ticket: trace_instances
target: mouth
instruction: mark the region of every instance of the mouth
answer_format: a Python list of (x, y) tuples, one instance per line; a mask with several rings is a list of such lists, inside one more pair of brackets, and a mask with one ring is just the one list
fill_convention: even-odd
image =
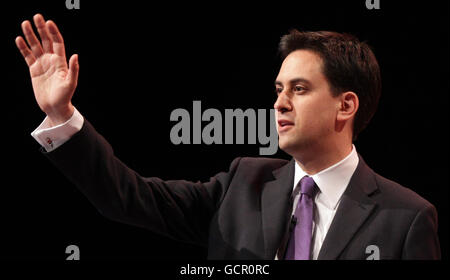
[(290, 129), (294, 126), (294, 123), (290, 121), (286, 120), (278, 120), (278, 131), (279, 133), (284, 132)]

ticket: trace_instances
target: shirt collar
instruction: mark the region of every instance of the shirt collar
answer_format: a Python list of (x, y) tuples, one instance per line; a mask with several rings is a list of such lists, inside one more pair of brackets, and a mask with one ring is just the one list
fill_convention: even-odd
[(359, 160), (355, 146), (352, 144), (352, 151), (343, 159), (337, 163), (311, 176), (301, 169), (297, 162), (295, 162), (294, 190), (301, 178), (307, 175), (313, 178), (320, 191), (324, 196), (324, 203), (331, 209), (335, 209), (351, 178), (358, 164)]

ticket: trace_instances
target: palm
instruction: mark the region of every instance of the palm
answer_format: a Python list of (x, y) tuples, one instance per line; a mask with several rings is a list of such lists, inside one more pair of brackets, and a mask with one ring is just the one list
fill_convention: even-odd
[(56, 105), (59, 103), (63, 104), (69, 102), (73, 94), (67, 94), (70, 90), (67, 78), (68, 71), (67, 64), (64, 57), (61, 57), (55, 54), (50, 54), (46, 53), (38, 58), (29, 68), (35, 97), (41, 109), (45, 108), (51, 104)]
[(56, 25), (51, 21), (45, 22), (42, 16), (38, 14), (34, 16), (34, 21), (40, 36), (42, 43), (39, 41), (34, 33), (30, 23), (27, 21), (22, 22), (22, 29), (26, 39), (30, 47), (28, 47), (23, 38), (19, 36), (16, 40), (16, 44), (23, 56), (29, 68), (34, 92), (36, 100), (40, 108), (53, 120), (60, 122), (67, 118), (73, 108), (71, 100), (77, 84), (78, 74), (78, 59), (77, 55), (73, 55), (70, 59), (68, 68), (63, 39)]

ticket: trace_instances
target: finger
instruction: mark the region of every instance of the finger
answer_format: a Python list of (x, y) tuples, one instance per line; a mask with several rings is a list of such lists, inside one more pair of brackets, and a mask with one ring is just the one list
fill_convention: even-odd
[(47, 53), (53, 53), (53, 50), (52, 41), (48, 33), (48, 30), (43, 17), (41, 14), (37, 14), (33, 17), (35, 25), (37, 28), (42, 43), (43, 51)]
[(53, 50), (55, 54), (66, 57), (65, 56), (65, 51), (63, 38), (54, 22), (50, 20), (46, 21), (46, 26), (48, 29), (50, 37), (53, 43)]
[(25, 60), (28, 66), (31, 66), (36, 60), (36, 59), (31, 50), (30, 50), (25, 42), (25, 40), (20, 36), (18, 36), (15, 41), (17, 47), (21, 53)]
[(76, 86), (78, 78), (79, 70), (78, 56), (79, 55), (75, 54), (73, 55), (72, 55), (69, 61), (69, 69), (68, 74), (69, 84)]
[(41, 45), (36, 36), (29, 21), (27, 20), (22, 23), (22, 29), (26, 39), (30, 47), (32, 52), (36, 58), (40, 57), (43, 53), (43, 51)]

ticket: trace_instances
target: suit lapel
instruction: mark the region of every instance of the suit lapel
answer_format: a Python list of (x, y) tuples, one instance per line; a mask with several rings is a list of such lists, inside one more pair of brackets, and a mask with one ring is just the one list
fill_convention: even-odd
[(278, 169), (272, 172), (276, 180), (267, 182), (263, 187), (262, 192), (261, 205), (262, 203), (262, 221), (265, 250), (265, 259), (273, 259), (283, 237), (288, 220), (291, 206), (290, 201), (290, 197), (292, 192), (294, 175), (294, 158), (289, 163)]
[(337, 259), (346, 246), (357, 232), (360, 227), (373, 211), (376, 205), (369, 196), (377, 190), (377, 186), (373, 175), (373, 171), (366, 165), (361, 156), (359, 156), (359, 162), (346, 190), (343, 195), (337, 211), (320, 250), (318, 257), (319, 260), (324, 259)]

